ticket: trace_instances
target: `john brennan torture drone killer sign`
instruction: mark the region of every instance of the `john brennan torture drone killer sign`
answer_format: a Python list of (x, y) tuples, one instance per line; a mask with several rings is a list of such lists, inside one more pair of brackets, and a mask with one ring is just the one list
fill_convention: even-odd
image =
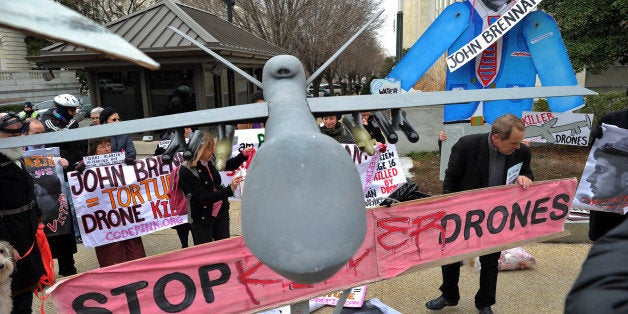
[[(563, 227), (574, 195), (577, 179), (569, 179), (536, 183), (527, 189), (513, 185), (457, 193), (402, 203), (389, 208), (381, 207), (367, 211), (367, 231), (363, 244), (345, 266), (335, 275), (323, 282), (315, 284), (301, 284), (285, 279), (262, 264), (247, 248), (241, 236), (86, 272), (61, 281), (49, 290), (59, 312), (147, 313), (170, 312), (205, 313), (246, 313), (304, 300), (336, 291), (394, 277), (406, 272), (461, 260), (475, 254), (486, 254), (529, 242), (542, 240), (565, 234)], [(298, 237), (302, 234), (289, 234), (285, 237)]]
[[(88, 247), (93, 247), (137, 237), (187, 222), (187, 216), (176, 213), (171, 210), (166, 192), (169, 186), (168, 181), (169, 176), (173, 169), (182, 163), (182, 154), (178, 153), (171, 164), (162, 163), (160, 155), (137, 160), (132, 166), (121, 163), (93, 167), (89, 167), (82, 172), (72, 172), (68, 174), (68, 181), (84, 245)], [(106, 159), (97, 159), (102, 162)]]

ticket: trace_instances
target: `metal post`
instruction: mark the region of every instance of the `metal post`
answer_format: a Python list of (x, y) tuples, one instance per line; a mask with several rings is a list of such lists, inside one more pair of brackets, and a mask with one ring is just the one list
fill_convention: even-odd
[(396, 44), (396, 61), (398, 62), (401, 60), (402, 56), (403, 33), (403, 0), (398, 0), (398, 7), (397, 18), (396, 25), (397, 23)]
[(227, 19), (229, 23), (233, 23), (232, 22), (233, 7), (235, 4), (235, 0), (224, 0), (227, 6)]
[[(227, 80), (228, 86), (227, 86), (229, 93), (228, 102), (228, 106), (236, 106), (235, 92), (236, 94), (235, 87), (235, 80), (234, 71), (230, 69), (227, 69)], [(225, 0), (227, 7), (227, 19), (229, 23), (232, 23), (233, 15), (233, 8), (235, 4), (235, 0)]]

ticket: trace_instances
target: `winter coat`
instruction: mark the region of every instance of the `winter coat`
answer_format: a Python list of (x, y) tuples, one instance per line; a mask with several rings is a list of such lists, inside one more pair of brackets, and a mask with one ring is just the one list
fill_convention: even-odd
[[(220, 211), (229, 210), (229, 206), (228, 197), (233, 196), (233, 192), (229, 186), (223, 187), (220, 174), (213, 164), (209, 162), (207, 167), (203, 166), (199, 161), (195, 168), (181, 167), (179, 175), (179, 182), (182, 189), (186, 195), (191, 193), (190, 203), (191, 217), (194, 223), (205, 221), (209, 221), (212, 214), (213, 204), (220, 201), (223, 201)], [(229, 159), (226, 163), (226, 170), (236, 170), (247, 158), (241, 153), (236, 156)], [(196, 171), (197, 175), (191, 172)]]
[[(8, 158), (4, 154), (0, 154), (0, 199), (3, 199), (0, 203), (0, 240), (9, 242), (20, 255), (25, 257), (17, 262), (17, 271), (13, 274), (12, 293), (16, 294), (34, 289), (44, 271), (41, 255), (35, 240), (35, 236), (39, 220), (40, 213), (35, 200), (34, 183), (32, 178), (22, 162), (20, 166)], [(32, 202), (32, 206), (20, 213), (11, 213), (10, 211), (28, 204)], [(26, 253), (31, 250), (27, 256)]]

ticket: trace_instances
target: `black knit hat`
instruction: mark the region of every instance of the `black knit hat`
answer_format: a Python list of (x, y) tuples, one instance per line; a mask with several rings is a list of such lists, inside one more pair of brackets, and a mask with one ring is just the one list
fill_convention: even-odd
[(103, 109), (104, 110), (100, 113), (99, 118), (100, 124), (106, 124), (109, 117), (117, 112), (114, 108), (110, 107), (107, 107)]

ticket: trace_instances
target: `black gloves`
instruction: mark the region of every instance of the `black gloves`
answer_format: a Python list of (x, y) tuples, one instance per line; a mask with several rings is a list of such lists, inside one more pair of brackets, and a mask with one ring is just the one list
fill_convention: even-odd
[(84, 162), (83, 161), (79, 161), (75, 167), (75, 170), (79, 172), (80, 173), (81, 173), (85, 170), (86, 166)]
[(135, 163), (135, 159), (130, 157), (126, 157), (128, 158), (125, 158), (124, 163), (125, 161), (125, 164), (129, 165), (133, 165)]

